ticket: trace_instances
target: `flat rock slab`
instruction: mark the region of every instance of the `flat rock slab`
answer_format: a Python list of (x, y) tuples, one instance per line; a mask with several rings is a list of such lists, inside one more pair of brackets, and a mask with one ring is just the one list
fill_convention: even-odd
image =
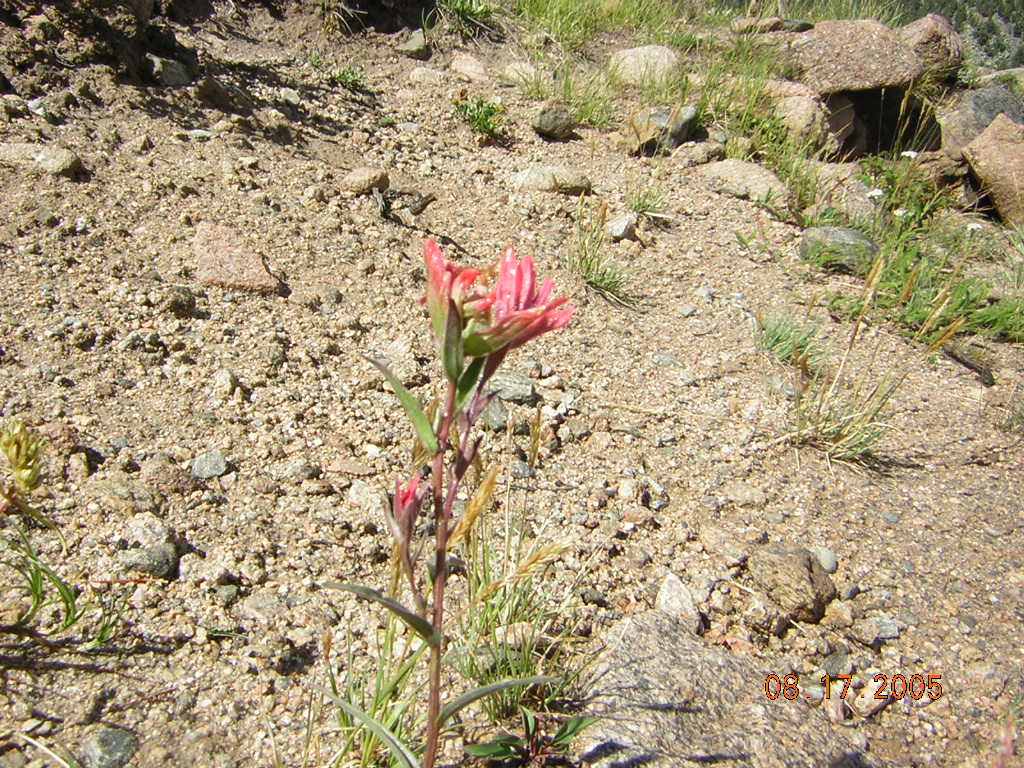
[(0, 144), (0, 164), (22, 169), (39, 171), (56, 176), (75, 177), (82, 169), (81, 159), (73, 152), (64, 148), (28, 143), (10, 142)]
[(829, 723), (821, 709), (809, 706), (805, 700), (768, 699), (765, 694), (765, 677), (781, 670), (748, 657), (736, 655), (709, 644), (683, 630), (675, 619), (659, 611), (650, 611), (623, 620), (606, 635), (607, 651), (596, 663), (587, 687), (591, 704), (588, 713), (600, 718), (580, 737), (584, 761), (596, 767), (639, 766), (646, 768), (674, 768), (692, 765), (722, 765), (761, 768), (792, 768), (799, 766), (882, 768), (892, 764), (869, 755), (852, 742), (844, 730)]
[(794, 37), (791, 49), (795, 64), (800, 74), (798, 78), (820, 94), (906, 86), (924, 72), (924, 64), (895, 32), (879, 22), (871, 20), (822, 21), (811, 30)]
[(267, 294), (277, 293), (281, 286), (280, 281), (268, 272), (262, 258), (233, 230), (223, 225), (204, 222), (197, 226), (192, 246), (196, 261), (196, 274), (201, 283)]
[(671, 48), (658, 45), (649, 45), (636, 48), (621, 50), (612, 55), (609, 64), (609, 71), (624, 83), (631, 85), (658, 84), (665, 82), (679, 63), (679, 54)]
[(788, 197), (788, 189), (775, 174), (757, 164), (737, 159), (727, 159), (697, 167), (696, 173), (712, 191), (744, 199), (749, 199), (753, 201), (769, 202), (776, 205), (783, 204)]
[(514, 176), (513, 181), (513, 187), (515, 191), (536, 191), (557, 192), (576, 195), (581, 194), (589, 194), (593, 188), (588, 176), (577, 170), (561, 166), (532, 165)]

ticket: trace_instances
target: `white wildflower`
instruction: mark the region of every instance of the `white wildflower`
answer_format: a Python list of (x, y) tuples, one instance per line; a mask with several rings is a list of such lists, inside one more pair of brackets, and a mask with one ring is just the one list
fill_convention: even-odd
[(969, 231), (973, 231), (980, 230), (982, 227), (981, 223), (977, 222), (971, 222), (966, 225), (966, 229)]
[(919, 153), (915, 151), (911, 150), (908, 150), (901, 152), (901, 157), (912, 159), (917, 158)]
[(884, 190), (879, 188), (875, 188), (867, 192), (867, 197), (872, 198), (876, 198), (884, 196)]

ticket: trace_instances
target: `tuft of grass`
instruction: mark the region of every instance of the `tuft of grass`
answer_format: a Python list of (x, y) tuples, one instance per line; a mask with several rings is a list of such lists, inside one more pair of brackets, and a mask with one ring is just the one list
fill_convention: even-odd
[(455, 111), (474, 131), (493, 140), (499, 140), (504, 137), (502, 129), (502, 118), (504, 111), (502, 105), (479, 98), (468, 101), (460, 101), (455, 104)]
[(657, 181), (651, 181), (643, 185), (631, 185), (627, 188), (625, 196), (628, 207), (636, 213), (643, 215), (653, 215), (657, 217), (663, 210), (665, 203), (665, 195)]
[(823, 451), (828, 459), (856, 463), (870, 462), (874, 457), (875, 445), (891, 428), (880, 419), (883, 410), (906, 376), (907, 368), (892, 363), (876, 378), (872, 369), (877, 358), (878, 345), (851, 385), (844, 376), (865, 318), (866, 308), (870, 305), (877, 287), (882, 264), (880, 259), (876, 261), (862, 296), (862, 309), (855, 322), (838, 370), (829, 384), (819, 371), (808, 377), (806, 372), (796, 391), (794, 407), (795, 427), (781, 439), (793, 442), (809, 444)]
[(355, 28), (362, 26), (359, 17), (364, 11), (351, 6), (343, 0), (320, 0), (318, 12), (322, 31), (327, 35), (340, 34), (343, 29), (346, 34), (351, 34)]
[(373, 93), (367, 83), (364, 71), (359, 66), (346, 66), (331, 73), (328, 79), (331, 84), (337, 86), (344, 88), (352, 93), (365, 94)]
[(589, 73), (581, 62), (569, 57), (556, 66), (553, 77), (546, 77), (539, 68), (535, 75), (518, 83), (525, 98), (540, 100), (556, 97), (566, 105), (578, 123), (602, 130), (610, 128), (617, 118), (618, 109), (615, 103), (613, 91), (604, 75)]
[(583, 200), (581, 196), (577, 217), (577, 234), (576, 241), (571, 248), (567, 260), (567, 267), (579, 275), (587, 287), (595, 291), (613, 303), (628, 307), (635, 307), (636, 301), (627, 291), (628, 277), (619, 265), (607, 258), (603, 252), (606, 245), (605, 225), (607, 217), (607, 205), (599, 202), (588, 214), (584, 212)]
[[(862, 162), (862, 179), (879, 193), (875, 218), (857, 224), (880, 246), (881, 268), (877, 290), (872, 296), (873, 307), (877, 312), (898, 322), (915, 335), (937, 310), (939, 314), (931, 328), (947, 327), (955, 318), (960, 318), (960, 330), (1016, 341), (1024, 340), (1024, 300), (1007, 296), (991, 303), (988, 298), (992, 286), (983, 281), (962, 276), (966, 261), (979, 255), (978, 249), (985, 246), (983, 239), (976, 237), (969, 227), (950, 228), (937, 225), (936, 215), (954, 206), (951, 196), (923, 175), (915, 163), (916, 153), (906, 151), (896, 158), (874, 157)], [(832, 309), (855, 316), (863, 309), (859, 299), (836, 296), (829, 301)]]
[(801, 369), (810, 370), (818, 369), (825, 357), (824, 349), (815, 340), (817, 333), (816, 327), (798, 322), (786, 317), (771, 316), (757, 319), (758, 331), (756, 342), (757, 347), (770, 353), (782, 363), (794, 365)]
[(464, 38), (486, 37), (493, 39), (501, 39), (504, 35), (504, 26), (501, 19), (504, 14), (503, 7), (488, 0), (437, 0), (436, 9), (441, 19), (459, 31)]
[[(348, 640), (344, 681), (340, 682), (330, 659), (331, 638), (329, 634), (324, 639), (328, 686), (324, 693), (334, 705), (333, 718), (343, 737), (340, 745), (325, 764), (334, 768), (356, 765), (360, 768), (398, 765), (377, 733), (355, 717), (341, 702), (354, 706), (384, 726), (394, 735), (406, 742), (412, 734), (419, 732), (423, 716), (415, 706), (426, 683), (415, 674), (420, 657), (427, 651), (427, 644), (414, 642), (399, 620), (389, 614), (385, 620), (385, 627), (376, 633), (376, 652), (371, 669), (366, 668), (365, 660), (354, 654), (351, 636)], [(319, 710), (321, 702), (311, 706), (311, 720)]]
[[(546, 585), (545, 575), (554, 562), (561, 557), (566, 547), (557, 543), (540, 544), (531, 540), (524, 529), (508, 514), (502, 525), (495, 525), (490, 514), (497, 473), (496, 465), (490, 471), (468, 505), (477, 510), (459, 543), (459, 550), (466, 564), (467, 586), (467, 604), (460, 621), (458, 634), (462, 645), (458, 663), (460, 674), (475, 685), (487, 685), (504, 679), (534, 677), (559, 664), (561, 638), (553, 637), (558, 617), (567, 611), (566, 598), (558, 599)], [(502, 691), (481, 702), (491, 721), (498, 722), (515, 714), (519, 707), (534, 695), (529, 689), (514, 688)], [(547, 693), (547, 699), (559, 695), (556, 689)]]
[[(878, 296), (886, 261), (884, 254), (879, 254), (869, 272), (858, 304), (859, 309), (837, 373), (828, 384), (820, 373), (808, 379), (806, 375), (798, 388), (795, 406), (796, 426), (780, 440), (810, 444), (824, 451), (829, 458), (842, 461), (869, 463), (875, 460), (874, 446), (892, 428), (881, 419), (881, 414), (908, 374), (915, 347), (909, 346), (905, 355), (898, 358), (891, 357), (876, 371), (880, 341), (851, 383), (844, 375), (869, 311)], [(955, 276), (950, 276), (939, 290), (939, 299), (912, 337), (914, 341), (933, 339), (927, 348), (927, 355), (938, 350), (964, 326), (964, 316), (956, 317), (943, 326)]]

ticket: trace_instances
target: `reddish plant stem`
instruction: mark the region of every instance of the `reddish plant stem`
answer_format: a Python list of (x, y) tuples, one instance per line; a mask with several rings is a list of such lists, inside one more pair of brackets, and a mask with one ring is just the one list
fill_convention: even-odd
[[(432, 625), (440, 639), (438, 645), (431, 647), (430, 676), (428, 699), (428, 718), (425, 751), (421, 762), (422, 768), (433, 768), (436, 759), (440, 730), (438, 719), (440, 712), (441, 665), (444, 644), (443, 615), (447, 570), (447, 543), (450, 520), (451, 504), (445, 497), (443, 485), (444, 473), (444, 460), (457, 392), (457, 382), (450, 380), (438, 433), (438, 454), (433, 458), (432, 471), (432, 488), (435, 523), (436, 546), (435, 553), (435, 571), (432, 604)], [(449, 487), (449, 496), (454, 491)]]

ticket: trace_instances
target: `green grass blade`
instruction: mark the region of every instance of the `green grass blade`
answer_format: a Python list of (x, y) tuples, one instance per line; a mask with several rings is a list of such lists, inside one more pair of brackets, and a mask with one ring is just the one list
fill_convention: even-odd
[(375, 590), (364, 586), (347, 583), (329, 582), (324, 586), (335, 589), (351, 592), (359, 597), (379, 604), (388, 609), (406, 624), (431, 646), (440, 646), (441, 637), (427, 620), (406, 608), (396, 601), (383, 595)]
[(431, 456), (436, 455), (439, 449), (438, 441), (429, 420), (424, 413), (418, 401), (408, 391), (384, 363), (372, 358), (365, 358), (378, 369), (392, 387), (402, 406), (410, 418), (419, 439)]
[(418, 761), (414, 754), (387, 728), (362, 710), (354, 705), (342, 699), (329, 690), (325, 690), (326, 695), (332, 700), (335, 705), (357, 720), (374, 733), (389, 750), (398, 763), (405, 768), (418, 768)]
[(469, 691), (446, 705), (438, 716), (438, 724), (442, 725), (458, 712), (470, 704), (480, 699), (508, 688), (547, 684), (558, 682), (558, 678), (550, 676), (537, 676), (533, 677), (505, 680), (476, 688)]

